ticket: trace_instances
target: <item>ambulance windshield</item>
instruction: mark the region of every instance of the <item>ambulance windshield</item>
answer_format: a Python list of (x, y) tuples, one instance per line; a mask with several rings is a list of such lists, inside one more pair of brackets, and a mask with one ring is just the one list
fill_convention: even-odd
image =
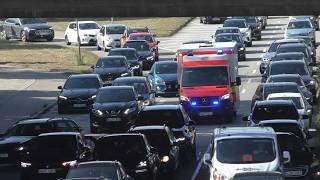
[(219, 67), (195, 67), (185, 68), (183, 74), (182, 85), (183, 87), (204, 86), (210, 86), (227, 85), (229, 84), (227, 67), (221, 66)]

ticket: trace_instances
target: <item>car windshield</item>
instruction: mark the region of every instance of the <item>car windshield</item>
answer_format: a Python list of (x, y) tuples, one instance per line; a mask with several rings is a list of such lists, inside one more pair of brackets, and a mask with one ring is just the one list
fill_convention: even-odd
[(149, 32), (149, 29), (147, 28), (133, 28), (128, 30), (128, 34), (136, 33), (140, 32), (144, 32), (145, 33)]
[(265, 86), (263, 91), (264, 97), (265, 100), (267, 98), (269, 94), (280, 93), (300, 93), (298, 85), (294, 86), (296, 85), (272, 85), (268, 86), (266, 83), (266, 86)]
[(165, 131), (153, 130), (143, 130), (139, 131), (139, 130), (137, 131), (133, 131), (133, 133), (140, 133), (145, 135), (147, 139), (151, 146), (155, 148), (162, 153), (168, 152), (169, 148), (171, 147), (170, 144), (170, 140), (168, 135)]
[(215, 38), (215, 42), (230, 42), (234, 41), (240, 43), (241, 43), (240, 37), (236, 35), (222, 35), (224, 36), (220, 35), (222, 36), (218, 36)]
[(144, 40), (150, 43), (154, 42), (154, 40), (152, 36), (148, 35), (133, 35), (129, 37), (129, 40)]
[(99, 29), (99, 28), (98, 24), (94, 23), (80, 23), (79, 25), (79, 29), (82, 30), (83, 30), (98, 29)]
[(99, 91), (96, 97), (96, 102), (99, 103), (116, 102), (128, 102), (137, 100), (134, 98), (136, 97), (135, 94), (132, 89), (104, 89)]
[(304, 60), (304, 54), (287, 54), (285, 55), (277, 55), (271, 60), (274, 61), (289, 60)]
[(123, 26), (110, 26), (108, 27), (107, 25), (106, 30), (106, 34), (123, 34), (124, 30), (125, 32), (125, 27)]
[(183, 87), (204, 86), (210, 86), (227, 85), (229, 84), (227, 67), (223, 66), (218, 66), (216, 67), (197, 67), (185, 68), (183, 72), (182, 81), (182, 85)]
[(69, 78), (66, 83), (64, 87), (64, 89), (96, 89), (100, 88), (100, 84), (98, 78), (94, 77), (95, 78)]
[(268, 50), (268, 52), (276, 52), (279, 45), (279, 43), (273, 42), (270, 46)]
[(256, 18), (253, 16), (239, 16), (241, 17), (236, 17), (234, 18), (240, 19), (244, 19), (249, 23), (256, 23)]
[(242, 28), (246, 28), (245, 22), (243, 21), (237, 21), (232, 20), (228, 21), (225, 21), (223, 25), (223, 27), (235, 27)]
[(252, 114), (252, 118), (255, 123), (259, 123), (262, 120), (284, 119), (292, 119), (297, 120), (299, 119), (299, 115), (295, 107), (296, 106), (281, 105), (278, 105), (274, 106), (263, 106), (255, 107)]
[(268, 82), (293, 82), (297, 84), (299, 86), (305, 86), (301, 78), (295, 77), (291, 77), (285, 76), (287, 77), (273, 77), (267, 80), (269, 81), (266, 82), (270, 83)]
[(133, 86), (137, 92), (137, 93), (141, 95), (148, 94), (148, 89), (146, 83), (142, 82), (116, 82), (112, 85), (117, 86)]
[(108, 68), (121, 67), (125, 67), (126, 65), (123, 58), (99, 58), (99, 59), (96, 65), (97, 68)]
[(217, 141), (217, 160), (222, 163), (233, 164), (245, 164), (260, 163), (264, 163), (273, 161), (276, 157), (276, 153), (274, 141), (268, 138), (240, 138), (236, 139), (225, 139)]
[(240, 33), (239, 29), (220, 29), (216, 30), (216, 34), (215, 32), (216, 35), (224, 33)]
[(283, 132), (292, 133), (301, 138), (302, 139), (304, 139), (305, 138), (303, 134), (301, 129), (298, 124), (292, 123), (267, 123), (262, 125), (266, 127), (271, 127), (273, 128), (275, 132)]
[(278, 64), (274, 65), (272, 64), (270, 68), (270, 75), (285, 74), (299, 74), (301, 76), (308, 75), (308, 72), (304, 64), (305, 63), (296, 63), (292, 64), (286, 63), (282, 63), (284, 64)]
[(45, 23), (47, 22), (39, 18), (21, 18), (20, 20), (22, 25), (27, 24), (40, 24)]
[(307, 47), (279, 47), (277, 51), (277, 54), (282, 53), (298, 52), (300, 52), (304, 54), (304, 58), (305, 56), (307, 59), (308, 55), (308, 51)]
[(48, 125), (47, 127), (46, 123), (34, 123), (30, 124), (20, 124), (16, 126), (11, 129), (10, 128), (6, 134), (8, 136), (37, 136), (42, 133), (47, 133), (48, 131)]
[(66, 179), (81, 178), (85, 177), (87, 178), (91, 178), (95, 177), (101, 179), (116, 180), (118, 179), (118, 175), (117, 168), (113, 165), (102, 164), (100, 165), (92, 165), (92, 167), (82, 167), (72, 168), (70, 169), (66, 178)]
[(124, 46), (124, 48), (133, 48), (137, 50), (138, 51), (150, 51), (150, 48), (148, 44), (143, 42), (127, 42)]
[(150, 110), (152, 111), (141, 111), (135, 124), (136, 126), (140, 126), (159, 125), (165, 125), (171, 128), (179, 128), (183, 127), (185, 123), (183, 118), (181, 112), (180, 112), (176, 110), (158, 110), (154, 111)]
[(158, 74), (177, 74), (177, 64), (173, 63), (169, 63), (171, 64), (157, 64), (156, 66), (155, 73)]
[(135, 52), (135, 51), (130, 50), (120, 51), (112, 51), (112, 49), (108, 56), (124, 56), (126, 57), (128, 61), (134, 61), (132, 60), (137, 61), (138, 59), (138, 58)]
[(272, 97), (268, 99), (271, 100), (289, 100), (293, 101), (293, 102), (296, 106), (297, 109), (303, 109), (303, 104), (302, 106), (301, 98), (299, 97)]
[(288, 23), (287, 29), (301, 29), (308, 28), (312, 28), (310, 22), (308, 21), (292, 21), (294, 22), (289, 22), (289, 25)]

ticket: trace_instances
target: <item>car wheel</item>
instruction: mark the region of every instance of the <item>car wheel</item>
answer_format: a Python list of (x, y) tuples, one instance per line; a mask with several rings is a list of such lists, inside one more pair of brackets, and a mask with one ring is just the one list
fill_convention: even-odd
[(103, 46), (104, 52), (108, 52), (108, 50), (105, 46), (105, 43), (103, 41)]
[(21, 41), (25, 42), (29, 41), (28, 40), (26, 36), (26, 32), (24, 31), (22, 31), (20, 35)]
[(66, 34), (65, 39), (66, 45), (71, 45), (71, 42), (69, 40), (67, 35)]
[(242, 59), (242, 61), (246, 61), (246, 55), (244, 55)]
[(53, 41), (54, 38), (52, 37), (48, 37), (50, 38), (47, 38), (48, 43), (49, 42)]
[(100, 51), (101, 50), (101, 46), (100, 48), (98, 41), (96, 45), (97, 45), (97, 50)]
[(203, 23), (203, 19), (201, 17), (200, 19), (200, 23)]
[(90, 128), (91, 133), (95, 134), (99, 133), (98, 132), (97, 128), (96, 128), (91, 125)]
[(7, 35), (5, 30), (4, 29), (1, 33), (1, 39), (9, 40), (10, 39)]

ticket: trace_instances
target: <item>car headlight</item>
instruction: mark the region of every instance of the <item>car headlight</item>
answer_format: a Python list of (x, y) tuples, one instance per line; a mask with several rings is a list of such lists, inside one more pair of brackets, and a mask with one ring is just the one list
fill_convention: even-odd
[(123, 73), (119, 76), (123, 77), (124, 76), (128, 76), (130, 74), (126, 72), (127, 73)]
[(270, 58), (262, 58), (262, 61), (270, 61)]
[(190, 101), (190, 99), (188, 97), (184, 96), (180, 96), (180, 100), (183, 101)]
[(312, 80), (308, 83), (311, 85), (315, 85), (315, 82), (316, 81)]
[(100, 110), (93, 110), (93, 113), (98, 116), (103, 116), (105, 114)]
[(148, 100), (147, 100), (143, 102), (143, 105), (147, 106), (150, 105), (150, 101)]
[(137, 166), (137, 168), (143, 168), (147, 167), (147, 162), (145, 161), (140, 161)]
[(168, 162), (169, 160), (169, 156), (164, 156), (161, 158), (161, 162)]
[(36, 30), (37, 29), (34, 29), (26, 27), (24, 30), (28, 31), (28, 32)]
[(313, 35), (315, 33), (311, 31), (312, 32), (307, 33), (310, 35)]
[(53, 27), (48, 28), (51, 30), (54, 30)]
[(131, 107), (133, 108), (129, 108), (124, 111), (124, 114), (128, 115), (129, 114), (135, 111), (136, 109), (136, 107)]
[(31, 163), (22, 162), (20, 163), (21, 167), (25, 168), (31, 166)]
[(145, 58), (150, 61), (153, 60), (153, 56), (148, 56), (150, 57)]
[(244, 49), (242, 46), (239, 50), (243, 51)]
[(65, 100), (69, 99), (67, 97), (63, 96), (61, 96), (60, 94), (59, 99)]
[(230, 99), (231, 95), (230, 94), (226, 94), (222, 96), (221, 99), (221, 100), (225, 100)]
[(71, 161), (63, 162), (62, 165), (64, 166), (72, 166), (76, 165), (77, 161), (75, 160)]
[(180, 138), (176, 138), (176, 142), (180, 142), (185, 141), (186, 138), (184, 137), (178, 137)]

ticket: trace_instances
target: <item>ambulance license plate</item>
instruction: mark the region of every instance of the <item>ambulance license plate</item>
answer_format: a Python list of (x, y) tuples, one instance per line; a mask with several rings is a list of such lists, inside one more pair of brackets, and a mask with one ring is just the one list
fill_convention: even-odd
[(213, 112), (199, 112), (199, 116), (212, 116), (213, 114)]

